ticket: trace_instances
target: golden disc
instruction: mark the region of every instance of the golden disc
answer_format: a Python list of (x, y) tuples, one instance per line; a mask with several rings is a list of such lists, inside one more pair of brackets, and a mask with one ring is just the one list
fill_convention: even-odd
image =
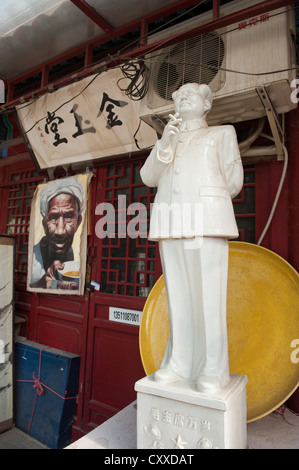
[[(248, 381), (246, 390), (247, 398), (247, 422), (253, 421), (266, 415), (278, 408), (295, 391), (299, 384), (299, 351), (296, 356), (296, 345), (299, 346), (299, 274), (282, 258), (268, 249), (252, 244), (241, 242), (230, 242), (227, 297), (227, 321), (230, 369), (230, 373), (247, 375)], [(151, 290), (145, 305), (141, 321), (139, 338), (141, 358), (145, 372), (148, 376), (160, 367), (168, 339), (169, 325), (167, 297), (162, 275)]]

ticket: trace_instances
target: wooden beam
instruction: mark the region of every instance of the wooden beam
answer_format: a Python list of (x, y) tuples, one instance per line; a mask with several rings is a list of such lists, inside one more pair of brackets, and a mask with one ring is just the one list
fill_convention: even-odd
[(220, 14), (220, 0), (213, 0), (213, 19), (215, 20), (219, 18)]
[(113, 27), (93, 8), (88, 4), (87, 4), (85, 0), (71, 0), (72, 3), (77, 7), (89, 18), (107, 33), (111, 32), (113, 31)]

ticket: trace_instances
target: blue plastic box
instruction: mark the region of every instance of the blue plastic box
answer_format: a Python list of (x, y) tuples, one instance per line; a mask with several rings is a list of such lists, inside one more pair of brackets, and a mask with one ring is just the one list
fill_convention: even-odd
[(70, 444), (73, 419), (79, 378), (80, 356), (26, 340), (15, 342), (15, 426), (51, 448), (56, 449), (63, 448)]

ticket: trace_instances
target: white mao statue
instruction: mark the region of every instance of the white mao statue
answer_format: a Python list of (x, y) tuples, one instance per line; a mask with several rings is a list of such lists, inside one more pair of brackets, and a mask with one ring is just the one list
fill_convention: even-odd
[(175, 113), (166, 125), (161, 139), (157, 141), (141, 170), (141, 177), (145, 185), (158, 188), (151, 215), (149, 239), (158, 241), (167, 296), (170, 324), (169, 339), (161, 367), (154, 374), (154, 381), (167, 383), (182, 380), (196, 382), (198, 391), (209, 394), (223, 387), (230, 381), (226, 316), (226, 304), (228, 261), (228, 240), (239, 237), (231, 199), (240, 193), (243, 183), (243, 169), (234, 127), (230, 125), (208, 127), (206, 117), (212, 106), (212, 92), (206, 84), (189, 83), (182, 86), (172, 96), (175, 107)]

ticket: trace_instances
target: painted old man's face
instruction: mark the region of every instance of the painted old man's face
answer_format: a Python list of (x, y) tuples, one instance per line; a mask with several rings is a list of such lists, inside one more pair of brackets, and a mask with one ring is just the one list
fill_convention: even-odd
[(71, 247), (75, 233), (81, 221), (81, 217), (78, 213), (77, 203), (75, 198), (73, 196), (66, 194), (59, 194), (50, 201), (50, 205), (48, 213), (44, 221), (44, 227), (50, 251), (60, 259)]

